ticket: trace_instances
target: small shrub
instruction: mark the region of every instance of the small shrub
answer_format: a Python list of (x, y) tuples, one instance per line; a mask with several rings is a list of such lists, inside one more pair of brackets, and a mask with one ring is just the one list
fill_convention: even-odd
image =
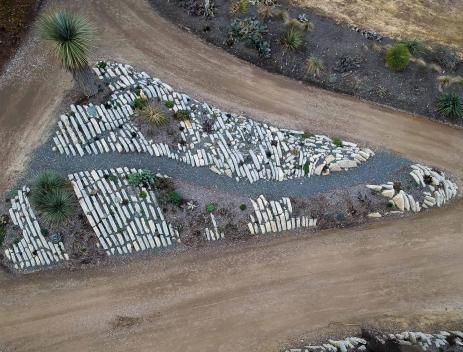
[(181, 195), (181, 194), (176, 191), (172, 191), (168, 193), (168, 201), (172, 204), (177, 205), (177, 206), (181, 204), (183, 199)]
[(47, 206), (47, 202), (46, 195), (54, 191), (63, 189), (65, 185), (65, 181), (63, 177), (54, 172), (50, 171), (46, 171), (37, 176), (32, 186), (30, 199), (33, 206), (40, 210)]
[(435, 104), (437, 112), (442, 115), (446, 117), (452, 117), (463, 118), (463, 106), (461, 97), (454, 93), (444, 93), (439, 96), (436, 100)]
[(165, 104), (166, 107), (170, 109), (174, 107), (174, 102), (172, 101), (166, 101)]
[(323, 61), (318, 57), (317, 57), (313, 55), (306, 61), (306, 69), (307, 73), (314, 75), (316, 77), (320, 77), (321, 73), (325, 68)]
[(413, 40), (403, 40), (398, 43), (405, 45), (409, 51), (411, 55), (416, 57), (420, 57), (426, 53), (426, 46), (420, 41), (416, 39), (411, 39)]
[(308, 175), (310, 170), (310, 162), (308, 161), (307, 160), (303, 166), (304, 175)]
[(158, 189), (163, 190), (167, 192), (173, 191), (174, 189), (174, 184), (172, 180), (172, 179), (164, 177), (156, 177), (154, 183), (155, 187)]
[(463, 85), (463, 77), (461, 76), (440, 76), (437, 78), (439, 85), (439, 90), (443, 91), (442, 90), (451, 86), (455, 84), (459, 84)]
[(190, 116), (190, 115), (189, 111), (185, 110), (178, 110), (175, 114), (175, 118), (179, 121), (184, 121), (189, 120)]
[(273, 7), (273, 6), (265, 4), (266, 3), (259, 3), (258, 6), (258, 10), (257, 8), (258, 13), (261, 18), (266, 19), (270, 18), (274, 16)]
[(280, 9), (276, 14), (279, 19), (285, 23), (286, 23), (290, 20), (290, 16), (288, 11), (283, 9)]
[(241, 13), (239, 14), (245, 14), (247, 13), (249, 9), (249, 5), (250, 5), (248, 0), (239, 0), (231, 4), (230, 11), (233, 14)]
[(436, 63), (447, 70), (453, 70), (460, 60), (458, 55), (455, 50), (442, 45), (434, 45), (431, 49), (427, 51), (426, 55), (427, 61), (431, 61)]
[(148, 101), (147, 100), (140, 97), (136, 97), (133, 101), (131, 105), (134, 109), (142, 110), (148, 103)]
[(210, 213), (214, 212), (216, 210), (217, 206), (215, 203), (208, 203), (206, 206), (206, 211)]
[(118, 181), (118, 177), (115, 175), (109, 175), (108, 178), (110, 181), (116, 183)]
[(159, 126), (162, 125), (166, 124), (168, 120), (167, 119), (166, 115), (159, 109), (155, 106), (153, 105), (149, 105), (144, 108), (144, 116), (146, 121), (151, 124)]
[(147, 198), (148, 194), (146, 192), (142, 191), (139, 193), (140, 200), (141, 199), (143, 200)]
[(121, 203), (123, 206), (127, 206), (129, 204), (129, 200), (127, 199), (122, 199)]
[(386, 51), (386, 63), (389, 69), (396, 71), (402, 71), (408, 66), (410, 59), (410, 53), (407, 47), (404, 44), (398, 43)]
[(256, 19), (248, 17), (244, 19), (234, 19), (231, 24), (231, 29), (229, 34), (232, 41), (237, 40), (243, 41), (248, 47), (256, 49), (262, 57), (269, 58), (271, 54), (270, 44), (264, 39), (264, 35), (268, 32), (267, 26)]
[(107, 66), (107, 63), (103, 61), (100, 61), (97, 65), (98, 68), (102, 70), (105, 70)]
[(310, 138), (314, 136), (312, 133), (308, 132), (304, 132), (302, 136), (304, 139)]
[(340, 138), (336, 137), (332, 139), (332, 142), (335, 146), (340, 147), (342, 146), (343, 142)]
[(290, 28), (286, 34), (283, 39), (283, 42), (286, 47), (291, 50), (296, 50), (302, 47), (303, 43), (303, 35), (301, 31), (297, 29), (293, 28)]
[(149, 170), (142, 170), (128, 175), (128, 184), (134, 187), (149, 187), (154, 184), (156, 178), (153, 172)]
[(240, 208), (241, 212), (242, 211), (246, 210), (247, 207), (246, 204), (241, 204), (239, 208)]
[(202, 127), (203, 131), (207, 133), (211, 133), (213, 130), (214, 122), (215, 124), (214, 120), (210, 119), (208, 119), (203, 122)]

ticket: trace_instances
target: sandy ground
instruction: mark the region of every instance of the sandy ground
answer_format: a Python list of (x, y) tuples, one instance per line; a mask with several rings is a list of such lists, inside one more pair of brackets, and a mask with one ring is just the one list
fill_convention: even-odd
[(463, 15), (463, 2), (459, 0), (354, 0), (347, 1), (343, 0), (320, 1), (316, 0), (293, 0), (296, 4), (317, 10), (323, 14), (334, 19), (377, 31), (384, 35), (406, 39), (418, 38), (425, 41), (432, 41), (457, 46), (461, 52), (463, 48), (463, 23), (461, 19)]
[[(460, 318), (463, 313), (463, 278), (461, 274), (463, 241), (462, 200), (450, 207), (396, 222), (382, 222), (362, 228), (325, 232), (316, 237), (286, 238), (162, 257), (150, 257), (125, 265), (111, 266), (68, 273), (47, 272), (13, 279), (0, 277), (0, 349), (22, 351), (79, 351), (84, 350), (169, 351), (263, 351), (273, 350), (288, 339), (325, 326), (332, 321), (367, 321), (387, 314), (401, 318), (415, 315)], [(448, 170), (461, 180), (463, 173), (463, 130), (451, 127), (314, 88), (260, 70), (202, 42), (159, 17), (141, 0), (88, 0), (84, 10), (99, 26), (100, 38), (98, 57), (128, 62), (197, 97), (234, 111), (244, 111), (253, 116), (279, 125), (321, 132), (360, 141), (396, 152), (403, 156)], [(44, 48), (31, 45), (0, 81), (1, 167), (0, 190), (4, 191), (22, 169), (32, 149), (42, 142), (58, 117), (57, 110), (66, 91), (73, 86), (69, 75), (52, 67)], [(112, 329), (117, 314), (141, 318), (131, 327)], [(69, 6), (79, 6), (80, 1), (71, 1)], [(34, 66), (25, 67), (32, 58)]]

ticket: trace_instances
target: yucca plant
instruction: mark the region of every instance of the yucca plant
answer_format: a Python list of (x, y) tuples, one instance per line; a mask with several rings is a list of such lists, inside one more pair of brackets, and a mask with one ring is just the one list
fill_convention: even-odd
[(439, 96), (436, 100), (435, 104), (437, 112), (442, 115), (446, 117), (450, 117), (463, 118), (463, 105), (461, 97), (454, 93), (444, 93)]
[(320, 77), (321, 73), (324, 69), (325, 67), (323, 62), (320, 58), (313, 55), (306, 61), (306, 69), (307, 73), (314, 75), (316, 77)]
[(40, 33), (42, 38), (52, 43), (54, 50), (56, 56), (64, 68), (71, 72), (82, 91), (87, 96), (94, 96), (98, 91), (98, 87), (93, 73), (89, 65), (89, 56), (93, 48), (93, 43), (95, 36), (95, 31), (93, 26), (84, 18), (78, 15), (65, 10), (57, 10), (57, 11), (43, 15), (39, 18), (38, 23)]
[(51, 192), (59, 189), (63, 189), (65, 184), (65, 180), (61, 176), (54, 172), (50, 171), (46, 171), (37, 176), (32, 186), (31, 193), (31, 201), (34, 206), (39, 209), (44, 205), (44, 196)]
[(420, 41), (416, 39), (411, 39), (413, 40), (403, 40), (398, 43), (404, 44), (407, 47), (409, 51), (412, 56), (419, 57), (426, 53), (426, 46)]
[(41, 214), (45, 221), (55, 224), (59, 224), (64, 222), (73, 214), (74, 208), (73, 199), (71, 193), (63, 190), (62, 189), (58, 189), (44, 195), (43, 198), (43, 205), (40, 210)]
[(299, 49), (303, 44), (303, 36), (302, 32), (297, 29), (293, 28), (290, 28), (284, 38), (283, 41), (285, 45), (288, 49), (295, 50)]

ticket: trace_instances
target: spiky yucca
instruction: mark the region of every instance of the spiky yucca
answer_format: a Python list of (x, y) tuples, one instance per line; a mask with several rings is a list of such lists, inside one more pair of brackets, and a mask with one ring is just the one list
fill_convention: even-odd
[(436, 101), (435, 104), (437, 112), (444, 116), (448, 117), (463, 118), (463, 105), (461, 97), (454, 93), (444, 93), (439, 96)]
[(287, 48), (292, 50), (296, 50), (300, 48), (303, 44), (303, 35), (301, 31), (292, 27), (290, 27), (287, 33), (283, 39), (283, 41)]
[(85, 94), (89, 96), (96, 94), (98, 90), (94, 76), (89, 66), (89, 56), (93, 48), (93, 43), (95, 36), (95, 30), (88, 20), (78, 15), (65, 10), (58, 10), (41, 16), (38, 22), (39, 30), (42, 38), (49, 41), (53, 44), (55, 54), (58, 59), (64, 68), (70, 71)]

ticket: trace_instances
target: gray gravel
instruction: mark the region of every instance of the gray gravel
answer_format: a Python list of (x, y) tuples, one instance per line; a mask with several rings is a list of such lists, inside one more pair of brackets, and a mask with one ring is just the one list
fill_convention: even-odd
[(234, 179), (214, 173), (205, 167), (198, 168), (173, 160), (163, 157), (156, 157), (145, 154), (133, 153), (129, 154), (109, 153), (79, 157), (69, 157), (52, 151), (52, 144), (50, 140), (35, 151), (24, 177), (18, 182), (18, 186), (29, 183), (32, 177), (44, 170), (54, 170), (64, 175), (85, 170), (123, 167), (151, 169), (162, 174), (168, 175), (174, 178), (205, 187), (247, 196), (255, 197), (261, 194), (271, 198), (279, 198), (283, 196), (298, 197), (309, 197), (337, 189), (350, 187), (361, 184), (380, 184), (391, 180), (400, 169), (411, 164), (410, 161), (387, 152), (377, 152), (376, 155), (358, 167), (345, 172), (334, 173), (329, 176), (314, 176), (307, 178), (288, 180), (283, 182), (262, 180), (252, 184), (244, 180), (238, 182)]

